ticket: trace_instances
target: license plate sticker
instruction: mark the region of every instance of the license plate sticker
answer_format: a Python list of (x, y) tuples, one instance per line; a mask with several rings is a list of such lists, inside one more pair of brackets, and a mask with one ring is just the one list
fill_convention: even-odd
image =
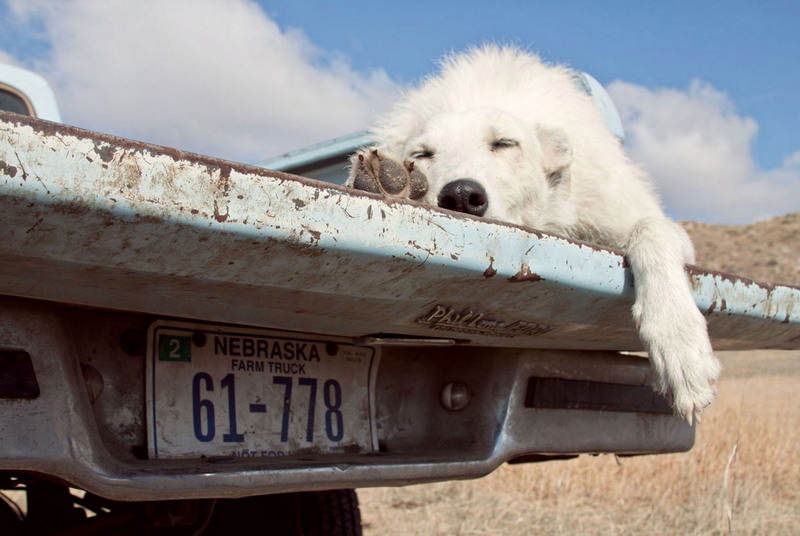
[(150, 328), (148, 338), (146, 382), (150, 458), (175, 458), (314, 455), (330, 453), (377, 452), (374, 411), (374, 388), (378, 359), (376, 349), (312, 337), (298, 337), (270, 331), (173, 322), (156, 322)]

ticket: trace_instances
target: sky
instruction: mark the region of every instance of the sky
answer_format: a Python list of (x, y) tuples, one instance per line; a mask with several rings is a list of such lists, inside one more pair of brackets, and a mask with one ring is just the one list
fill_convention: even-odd
[(671, 217), (737, 225), (800, 210), (800, 37), (800, 2), (793, 0), (736, 1), (574, 0), (391, 1), (136, 0), (0, 0), (0, 61), (36, 70), (52, 84), (65, 123), (134, 139), (249, 163), (368, 128), (401, 92), (435, 71), (440, 56), (486, 42), (513, 44), (539, 54), (546, 60), (589, 72), (607, 88), (623, 119), (629, 156), (653, 176)]

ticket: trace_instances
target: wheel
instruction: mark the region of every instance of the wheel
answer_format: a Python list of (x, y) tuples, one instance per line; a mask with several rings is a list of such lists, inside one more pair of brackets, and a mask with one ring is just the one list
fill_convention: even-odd
[(187, 536), (191, 535), (228, 536), (232, 534), (330, 536), (360, 536), (362, 532), (358, 499), (354, 489), (291, 493), (251, 497), (241, 499), (152, 501), (148, 502), (121, 502), (109, 500), (92, 494), (73, 491), (65, 485), (32, 475), (24, 475), (19, 478), (12, 476), (0, 482), (0, 489), (25, 490), (28, 511), (13, 507), (13, 502), (0, 499), (0, 536), (63, 534), (137, 536), (143, 534), (154, 536)]
[(362, 534), (360, 513), (357, 495), (354, 489), (306, 492), (254, 497), (232, 500), (218, 500), (214, 512), (206, 529), (202, 534), (212, 536), (226, 536), (236, 532), (248, 534), (280, 535), (331, 536), (358, 536)]
[(22, 536), (24, 533), (22, 520), (18, 509), (14, 508), (11, 501), (7, 501), (4, 495), (0, 497), (0, 534), (7, 536)]

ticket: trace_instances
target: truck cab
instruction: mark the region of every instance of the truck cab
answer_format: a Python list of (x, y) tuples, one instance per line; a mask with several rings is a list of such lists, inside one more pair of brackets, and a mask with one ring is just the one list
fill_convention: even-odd
[(11, 112), (32, 117), (36, 117), (55, 122), (61, 122), (60, 113), (54, 93), (47, 81), (41, 76), (29, 70), (7, 64), (0, 64), (0, 109)]

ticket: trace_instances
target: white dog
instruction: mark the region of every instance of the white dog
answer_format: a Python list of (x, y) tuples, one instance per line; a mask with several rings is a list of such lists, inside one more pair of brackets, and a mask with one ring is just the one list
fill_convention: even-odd
[(440, 207), (517, 224), (624, 250), (635, 278), (635, 300), (632, 313), (653, 366), (656, 390), (671, 393), (674, 410), (691, 423), (713, 399), (720, 366), (713, 354), (704, 317), (694, 303), (684, 265), (694, 261), (693, 247), (687, 233), (664, 215), (648, 176), (627, 159), (619, 140), (608, 129), (590, 97), (576, 86), (568, 68), (544, 64), (537, 56), (511, 47), (486, 46), (444, 59), (441, 72), (410, 92), (376, 123), (374, 148), (361, 150), (351, 158), (352, 168), (347, 185), (364, 190), (418, 200)]

